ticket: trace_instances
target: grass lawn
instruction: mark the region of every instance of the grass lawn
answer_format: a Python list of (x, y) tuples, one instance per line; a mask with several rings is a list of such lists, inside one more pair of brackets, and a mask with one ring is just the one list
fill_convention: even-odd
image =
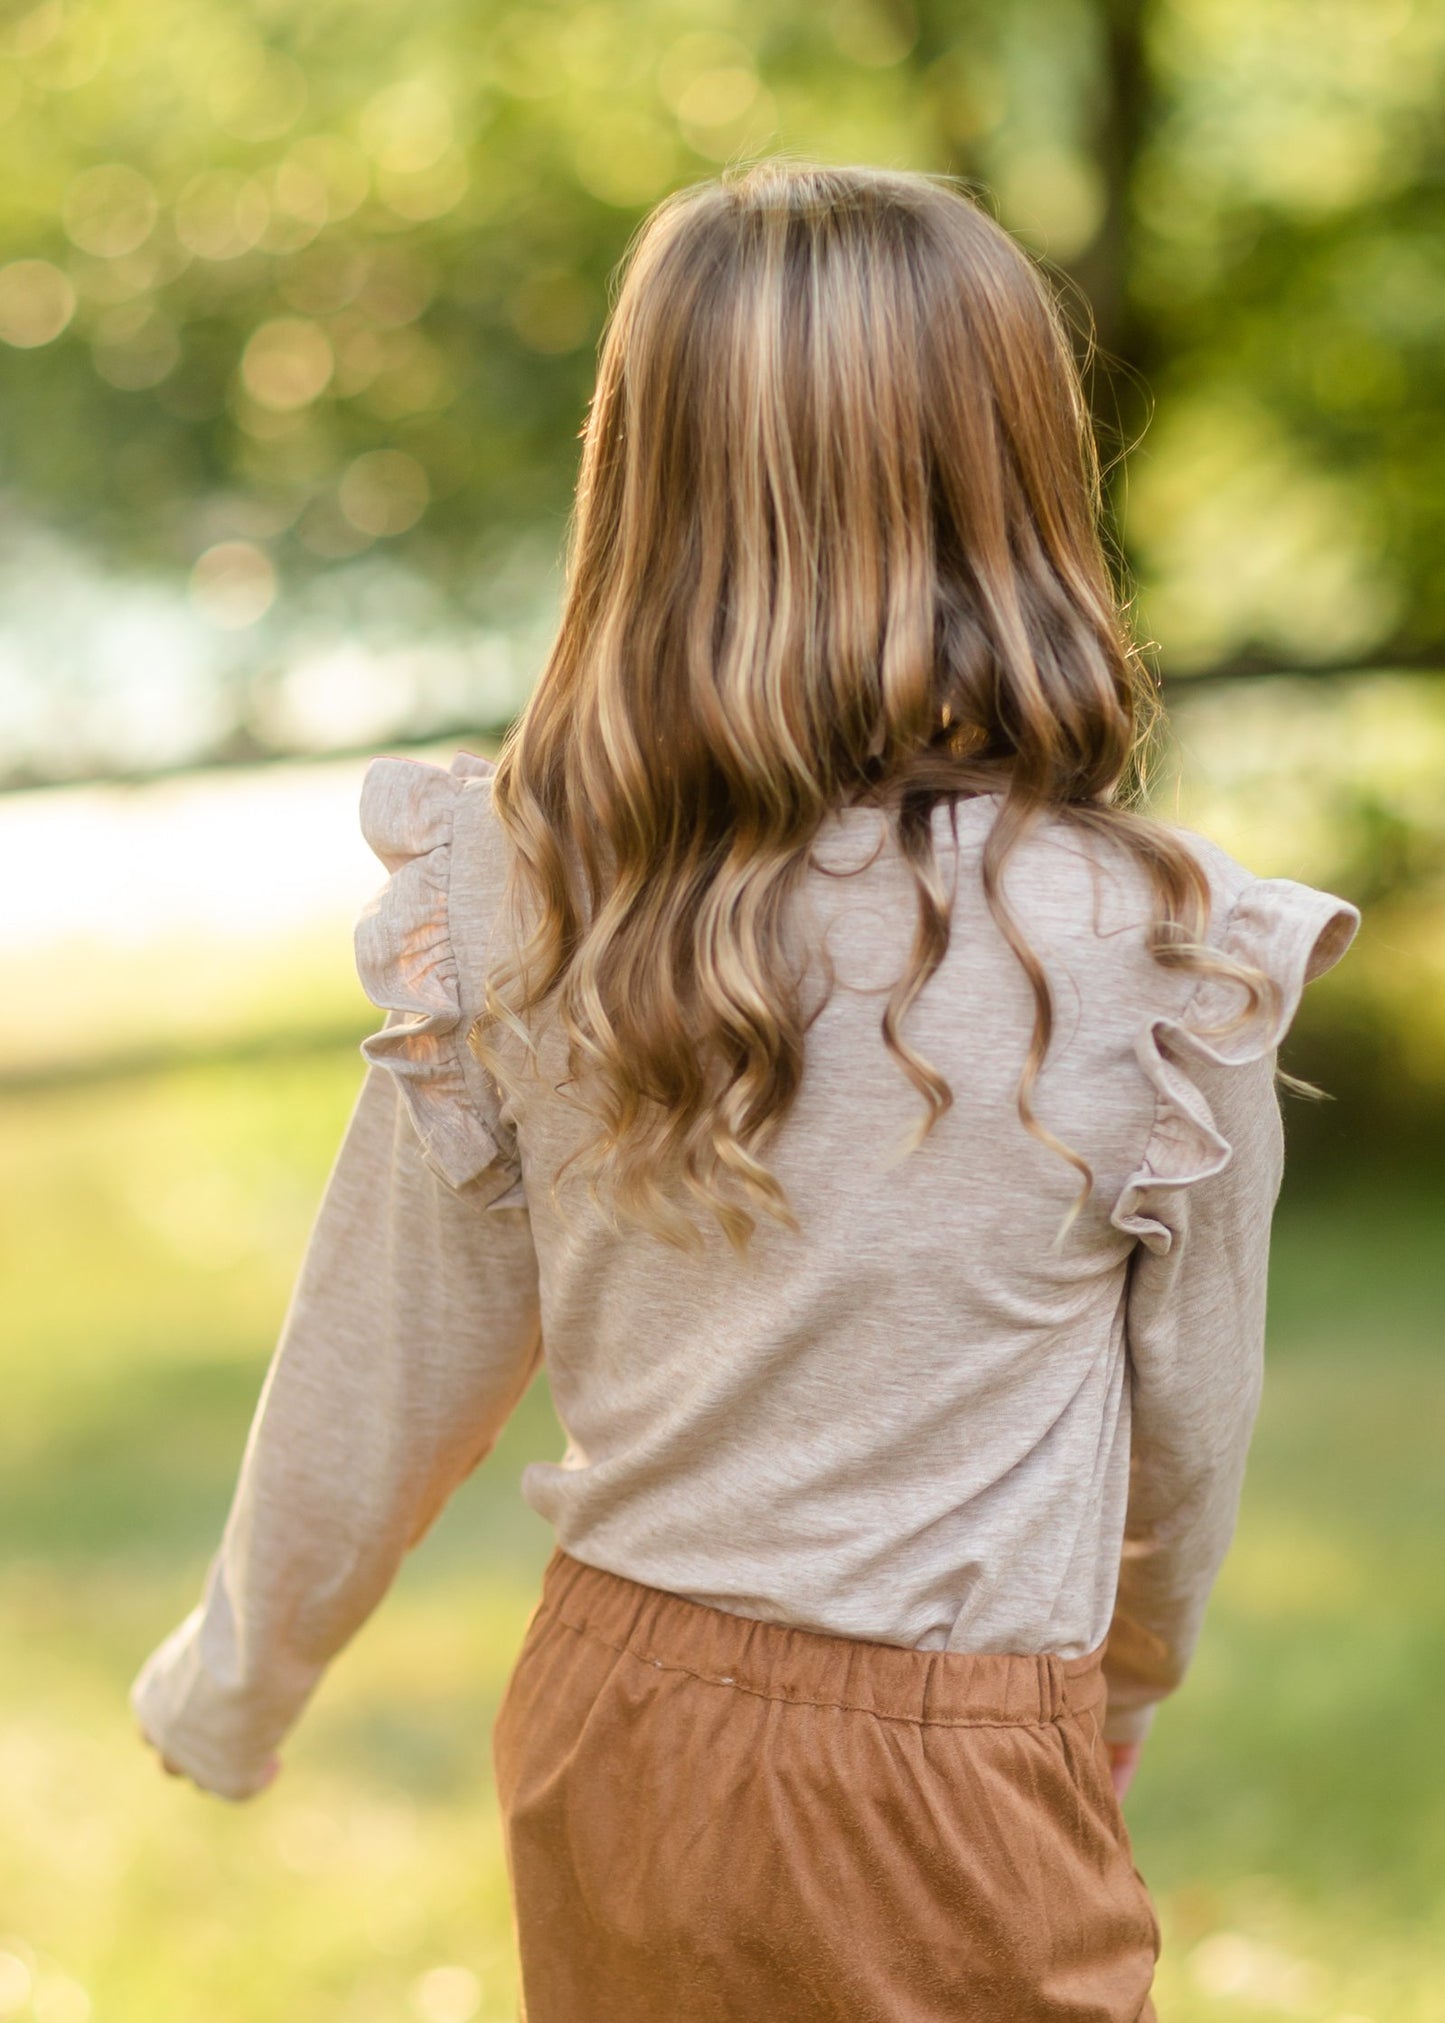
[[(135, 1740), (125, 1690), (143, 1655), (192, 1603), (223, 1519), (246, 1428), (322, 1183), (361, 1075), (349, 1049), (6, 1096), (0, 1106), (0, 1289), (11, 1347), (0, 1454), (0, 2023), (24, 2023), (511, 2023), (516, 2005), (504, 1871), (490, 1792), (488, 1729), (550, 1542), (515, 1490), (522, 1463), (557, 1448), (544, 1390), (530, 1394), (493, 1457), (466, 1487), (317, 1696), (270, 1794), (236, 1808), (165, 1779)], [(1239, 1531), (1188, 1686), (1161, 1715), (1128, 1805), (1136, 1856), (1158, 1899), (1166, 1940), (1157, 1993), (1162, 2023), (1436, 2023), (1445, 2012), (1445, 1761), (1437, 1736), (1445, 1640), (1439, 1596), (1445, 1370), (1436, 1351), (1445, 1284), (1440, 1200), (1401, 1183), (1285, 1202), (1277, 1229), (1270, 1375)]]

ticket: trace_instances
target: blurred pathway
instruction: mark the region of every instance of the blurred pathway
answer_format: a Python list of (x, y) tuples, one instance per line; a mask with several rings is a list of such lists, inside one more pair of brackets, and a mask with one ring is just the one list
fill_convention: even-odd
[[(152, 784), (60, 788), (0, 797), (0, 976), (0, 1080), (115, 1065), (165, 1052), (243, 1048), (277, 1032), (302, 1038), (363, 1028), (370, 1013), (354, 974), (351, 933), (355, 917), (386, 874), (359, 834), (358, 795), (367, 760), (354, 758), (185, 775)], [(448, 763), (452, 747), (410, 754)]]

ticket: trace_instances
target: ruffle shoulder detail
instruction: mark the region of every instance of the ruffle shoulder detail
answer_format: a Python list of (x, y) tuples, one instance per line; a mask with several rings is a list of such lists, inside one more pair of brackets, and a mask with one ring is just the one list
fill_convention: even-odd
[(1142, 1161), (1125, 1182), (1109, 1218), (1112, 1225), (1160, 1254), (1171, 1249), (1172, 1231), (1151, 1209), (1162, 1195), (1209, 1179), (1229, 1166), (1234, 1150), (1219, 1129), (1207, 1098), (1189, 1071), (1201, 1063), (1238, 1068), (1271, 1056), (1294, 1021), (1305, 986), (1332, 968), (1347, 951), (1360, 925), (1360, 910), (1344, 899), (1293, 880), (1250, 878), (1236, 895), (1214, 944), (1223, 955), (1262, 970), (1272, 987), (1247, 1018), (1226, 1033), (1207, 1030), (1227, 1023), (1242, 1008), (1243, 988), (1225, 977), (1203, 977), (1178, 1015), (1151, 1015), (1138, 1033), (1134, 1053), (1156, 1096), (1154, 1121)]
[(467, 1050), (465, 1037), (473, 1015), (465, 1011), (450, 918), (457, 820), (464, 794), (489, 793), (494, 764), (472, 753), (459, 753), (449, 769), (411, 758), (385, 756), (370, 762), (359, 797), (362, 835), (391, 875), (356, 920), (353, 946), (358, 976), (369, 1000), (389, 1015), (383, 1028), (360, 1043), (365, 1060), (393, 1074), (412, 1119), (426, 1164), (451, 1187), (474, 1189), (483, 1205), (492, 1205), (519, 1185), (520, 1165), (486, 1093), (496, 1088)]

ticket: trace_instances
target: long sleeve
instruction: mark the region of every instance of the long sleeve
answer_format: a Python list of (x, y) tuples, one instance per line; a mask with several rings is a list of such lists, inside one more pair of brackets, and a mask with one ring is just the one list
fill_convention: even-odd
[(1105, 1732), (1108, 1740), (1139, 1740), (1151, 1725), (1155, 1703), (1179, 1685), (1195, 1649), (1208, 1597), (1233, 1537), (1249, 1445), (1263, 1388), (1266, 1290), (1271, 1217), (1283, 1170), (1283, 1133), (1270, 1056), (1244, 1071), (1223, 1071), (1213, 1108), (1222, 1124), (1227, 1118), (1234, 1155), (1228, 1168), (1170, 1205), (1171, 1243), (1164, 1253), (1140, 1246), (1131, 1257), (1125, 1318), (1132, 1384), (1129, 1494), (1118, 1593), (1106, 1654), (1109, 1695)]
[(229, 1517), (199, 1604), (150, 1658), (132, 1687), (131, 1702), (147, 1736), (198, 1783), (228, 1798), (242, 1798), (260, 1786), (268, 1757), (295, 1723), (328, 1665), (385, 1595), (406, 1552), (426, 1533), (454, 1489), (486, 1455), (539, 1363), (540, 1347), (536, 1264), (526, 1207), (484, 1207), (476, 1189), (451, 1187), (428, 1166), (394, 1077), (376, 1065), (368, 1068), (318, 1213), (251, 1428)]
[(1131, 1389), (1130, 1474), (1119, 1583), (1104, 1661), (1110, 1691), (1104, 1733), (1111, 1742), (1142, 1739), (1159, 1702), (1180, 1685), (1196, 1648), (1208, 1599), (1234, 1534), (1249, 1448), (1264, 1383), (1266, 1301), (1271, 1224), (1283, 1174), (1284, 1132), (1275, 1079), (1278, 1043), (1294, 1016), (1304, 985), (1339, 960), (1360, 924), (1350, 904), (1288, 880), (1255, 880), (1240, 895), (1223, 929), (1224, 952), (1264, 970), (1275, 995), (1228, 1034), (1209, 1033), (1209, 1025), (1227, 1010), (1228, 984), (1206, 984), (1181, 1020), (1153, 1020), (1140, 1039), (1140, 1059), (1159, 1091), (1155, 1122), (1145, 1159), (1124, 1190), (1112, 1219), (1140, 1239), (1129, 1260), (1125, 1313)]
[(200, 1785), (241, 1799), (264, 1784), (267, 1761), (303, 1710), (328, 1665), (384, 1596), (406, 1552), (424, 1536), (456, 1486), (485, 1457), (541, 1360), (539, 1278), (517, 1142), (496, 1086), (464, 1044), (481, 992), (501, 861), (489, 807), (490, 764), (464, 753), (450, 772), (406, 759), (375, 760), (361, 792), (361, 830), (391, 874), (360, 916), (354, 939), (359, 978), (386, 1020), (361, 1046), (367, 1069), (326, 1187), (255, 1414), (227, 1522), (198, 1605), (148, 1660), (131, 1688), (131, 1703), (148, 1738)]

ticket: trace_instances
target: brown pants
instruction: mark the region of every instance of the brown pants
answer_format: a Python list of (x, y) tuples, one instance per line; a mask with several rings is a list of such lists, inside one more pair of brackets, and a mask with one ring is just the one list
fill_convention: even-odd
[(515, 1910), (526, 2023), (1155, 2023), (1150, 1991), (1161, 1932), (1112, 1787), (1100, 1724), (1105, 1694), (1099, 1651), (1081, 1658), (923, 1651), (827, 1636), (724, 1612), (583, 1564), (557, 1549), (494, 1728), (494, 1757)]

